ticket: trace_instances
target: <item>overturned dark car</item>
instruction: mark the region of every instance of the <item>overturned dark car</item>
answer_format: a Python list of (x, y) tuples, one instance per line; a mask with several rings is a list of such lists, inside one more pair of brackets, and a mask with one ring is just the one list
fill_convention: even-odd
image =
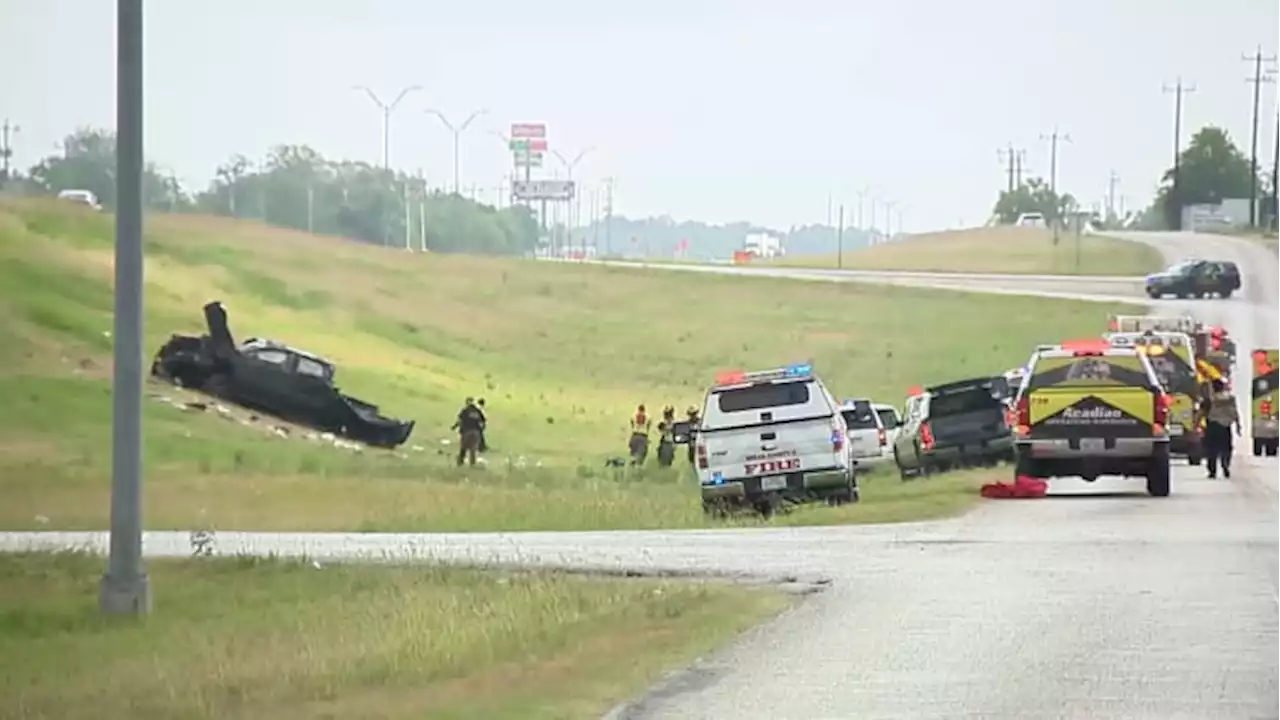
[(208, 334), (198, 337), (174, 334), (157, 352), (150, 372), (155, 377), (296, 423), (378, 447), (394, 447), (406, 442), (415, 423), (383, 417), (376, 406), (341, 393), (334, 384), (335, 366), (325, 359), (271, 340), (250, 338), (237, 347), (229, 330), (226, 309), (216, 300), (203, 306)]

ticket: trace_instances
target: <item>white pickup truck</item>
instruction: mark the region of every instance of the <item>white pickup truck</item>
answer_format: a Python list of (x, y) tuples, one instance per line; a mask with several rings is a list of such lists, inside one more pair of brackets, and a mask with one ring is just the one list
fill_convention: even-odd
[(887, 432), (880, 415), (875, 409), (875, 405), (869, 398), (845, 399), (841, 404), (840, 410), (848, 429), (847, 434), (852, 454), (856, 461), (868, 462), (879, 459), (885, 455), (888, 442)]
[(828, 389), (813, 373), (810, 364), (798, 364), (776, 369), (753, 372), (734, 371), (719, 374), (715, 385), (708, 390), (696, 438), (695, 461), (704, 510), (715, 513), (736, 506), (750, 506), (767, 516), (783, 501), (825, 500), (834, 505), (859, 499), (846, 423)]

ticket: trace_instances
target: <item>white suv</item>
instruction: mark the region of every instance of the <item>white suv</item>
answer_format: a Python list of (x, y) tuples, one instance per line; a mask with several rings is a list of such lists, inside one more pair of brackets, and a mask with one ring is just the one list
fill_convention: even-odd
[(772, 370), (721, 373), (707, 393), (697, 434), (695, 455), (705, 511), (722, 510), (732, 506), (749, 505), (768, 516), (781, 501), (826, 500), (834, 505), (859, 499), (853, 457), (847, 437), (848, 427), (829, 391), (813, 373), (810, 364), (798, 364)]

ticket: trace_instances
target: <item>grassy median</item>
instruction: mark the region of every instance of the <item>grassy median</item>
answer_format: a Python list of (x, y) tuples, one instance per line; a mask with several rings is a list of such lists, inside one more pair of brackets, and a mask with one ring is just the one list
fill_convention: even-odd
[[(146, 514), (150, 528), (394, 530), (589, 529), (705, 526), (688, 467), (621, 474), (604, 467), (608, 458), (625, 454), (625, 420), (636, 405), (698, 404), (716, 369), (769, 367), (809, 359), (839, 397), (861, 395), (899, 404), (910, 385), (997, 372), (1024, 361), (1035, 343), (1100, 332), (1106, 313), (1125, 309), (1101, 304), (978, 295), (883, 286), (704, 275), (466, 256), (420, 255), (222, 219), (192, 216), (153, 216), (147, 226), (146, 350), (151, 353), (174, 331), (199, 333), (202, 303), (222, 298), (237, 336), (273, 337), (333, 358), (342, 390), (379, 404), (390, 415), (418, 419), (413, 438), (396, 452), (347, 450), (290, 427), (288, 437), (246, 413), (185, 410), (186, 393), (154, 384), (146, 408)], [(0, 205), (0, 396), (7, 400), (0, 427), (0, 529), (102, 528), (106, 526), (110, 439), (111, 222), (109, 217), (61, 204), (27, 201)], [(935, 516), (973, 501), (964, 477), (943, 483), (872, 482), (857, 507), (799, 513), (774, 522), (870, 522)], [(449, 426), (465, 394), (488, 399), (493, 450), (482, 469), (452, 468)]]
[(683, 665), (786, 607), (790, 598), (769, 588), (652, 580), (617, 580), (536, 572), (498, 573), (459, 568), (328, 565), (239, 558), (151, 562), (158, 611), (141, 621), (104, 618), (96, 610), (97, 583), (104, 564), (100, 558), (77, 554), (0, 555), (0, 719), (188, 718), (294, 719), (592, 718), (645, 688), (671, 667)]
[(1053, 233), (1044, 229), (1013, 227), (993, 227), (913, 235), (888, 244), (845, 252), (841, 264), (837, 254), (801, 255), (779, 259), (771, 263), (799, 267), (842, 268), (861, 270), (1029, 274), (1090, 275), (1143, 275), (1160, 269), (1164, 264), (1159, 252), (1144, 244), (1107, 237), (1061, 233), (1058, 244), (1053, 242)]

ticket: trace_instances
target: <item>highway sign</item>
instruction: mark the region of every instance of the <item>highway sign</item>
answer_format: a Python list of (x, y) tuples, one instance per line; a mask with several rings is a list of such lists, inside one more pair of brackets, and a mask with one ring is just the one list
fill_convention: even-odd
[(539, 179), (541, 180), (517, 181), (513, 182), (512, 187), (513, 195), (519, 200), (571, 200), (574, 196), (575, 188), (574, 181), (553, 179)]
[(539, 153), (545, 152), (548, 148), (546, 139), (512, 139), (508, 145), (513, 152), (528, 151)]
[(543, 163), (544, 155), (540, 153), (516, 153), (513, 155), (514, 163), (517, 167), (543, 167)]
[(515, 139), (529, 139), (533, 138), (542, 139), (546, 137), (546, 128), (545, 124), (539, 123), (516, 123), (511, 125), (511, 131), (510, 136)]

